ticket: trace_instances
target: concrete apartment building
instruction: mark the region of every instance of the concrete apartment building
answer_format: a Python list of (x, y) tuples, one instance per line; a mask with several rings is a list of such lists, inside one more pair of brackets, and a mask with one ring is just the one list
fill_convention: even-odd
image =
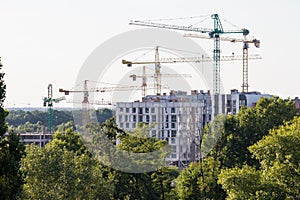
[(116, 120), (119, 127), (125, 130), (131, 131), (135, 128), (137, 123), (142, 122), (153, 125), (149, 133), (151, 137), (155, 137), (161, 140), (166, 140), (171, 147), (171, 154), (165, 159), (172, 164), (183, 167), (192, 161), (200, 160), (200, 156), (198, 149), (202, 132), (202, 128), (211, 121), (212, 114), (211, 97), (209, 92), (197, 91), (192, 91), (189, 95), (185, 92), (179, 91), (171, 91), (169, 95), (149, 95), (143, 98), (141, 102), (121, 102), (117, 103), (116, 112)]

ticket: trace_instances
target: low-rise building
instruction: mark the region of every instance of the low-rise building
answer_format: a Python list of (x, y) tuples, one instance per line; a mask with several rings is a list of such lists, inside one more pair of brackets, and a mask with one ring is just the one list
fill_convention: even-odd
[[(52, 140), (52, 134), (48, 133), (40, 132), (25, 132), (23, 133), (18, 133), (18, 134), (20, 138), (20, 143), (21, 141), (24, 145), (28, 145), (32, 144), (37, 145), (41, 147), (45, 146), (46, 144)], [(6, 133), (5, 136), (8, 136), (8, 133)]]

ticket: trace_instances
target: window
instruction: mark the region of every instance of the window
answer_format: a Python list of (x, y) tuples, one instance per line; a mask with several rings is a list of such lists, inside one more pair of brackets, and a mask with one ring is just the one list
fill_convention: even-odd
[(123, 123), (120, 123), (120, 128), (123, 128)]
[(139, 114), (143, 114), (143, 108), (139, 108)]
[(175, 144), (176, 143), (176, 139), (175, 138), (171, 138), (171, 144)]
[(125, 115), (125, 122), (129, 121), (128, 120), (128, 115)]
[(155, 108), (151, 108), (151, 113), (155, 113)]
[(143, 116), (139, 116), (139, 122), (142, 122), (143, 120)]
[(129, 128), (129, 123), (126, 123), (126, 128)]
[(120, 115), (119, 116), (119, 121), (122, 121), (122, 117), (124, 116)]
[(136, 115), (133, 115), (133, 122), (136, 122)]
[(150, 119), (149, 115), (146, 115), (146, 122), (149, 123)]
[(136, 128), (136, 123), (132, 123), (132, 128)]
[(136, 108), (132, 108), (132, 113), (136, 113)]
[(129, 113), (129, 108), (126, 108), (125, 111), (127, 113)]
[(171, 113), (175, 113), (175, 107), (172, 107), (171, 109)]
[(177, 118), (176, 115), (172, 115), (171, 118), (171, 122), (177, 122)]
[(156, 130), (152, 130), (151, 137), (156, 137)]
[(176, 137), (176, 132), (177, 131), (173, 130), (171, 132), (171, 137)]
[(123, 112), (123, 108), (119, 108), (119, 111), (122, 112)]
[(171, 128), (175, 128), (175, 123), (171, 123)]
[(176, 153), (176, 146), (171, 146), (171, 151), (172, 153)]
[(156, 115), (152, 115), (152, 122), (156, 122)]
[(145, 108), (145, 113), (149, 113), (149, 108)]

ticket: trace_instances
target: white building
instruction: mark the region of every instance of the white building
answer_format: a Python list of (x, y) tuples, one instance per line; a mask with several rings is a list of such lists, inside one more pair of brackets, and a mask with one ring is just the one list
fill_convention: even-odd
[(231, 94), (229, 95), (227, 95), (227, 114), (230, 114), (235, 115), (239, 112), (240, 108), (245, 106), (248, 107), (255, 107), (259, 99), (263, 97), (267, 98), (271, 98), (273, 96), (269, 94), (261, 94), (261, 93), (256, 91), (244, 93), (238, 92), (238, 90), (234, 89), (235, 90), (231, 90)]
[(171, 154), (166, 159), (171, 163), (183, 167), (192, 161), (199, 160), (199, 154), (198, 149), (200, 142), (200, 137), (202, 133), (202, 128), (211, 121), (212, 114), (211, 97), (209, 92), (205, 93), (202, 91), (192, 91), (190, 95), (185, 92), (178, 91), (178, 92), (171, 91), (169, 96), (165, 94), (161, 95), (150, 95), (143, 98), (142, 102), (137, 101), (135, 102), (121, 102), (117, 103), (116, 114), (116, 120), (119, 127), (125, 130), (131, 131), (135, 128), (137, 123), (142, 122), (153, 125), (149, 133), (150, 137), (156, 137), (161, 140), (166, 140), (171, 147)]

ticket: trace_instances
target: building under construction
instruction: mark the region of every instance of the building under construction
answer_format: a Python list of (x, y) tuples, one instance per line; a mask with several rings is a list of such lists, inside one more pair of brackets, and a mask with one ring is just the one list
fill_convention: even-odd
[(143, 122), (150, 125), (150, 136), (158, 138), (160, 140), (166, 140), (171, 147), (171, 152), (166, 159), (171, 164), (183, 167), (189, 163), (200, 159), (200, 154), (198, 151), (203, 127), (211, 121), (212, 114), (211, 105), (211, 96), (209, 92), (197, 91), (192, 91), (189, 95), (185, 92), (177, 91), (177, 92), (171, 90), (170, 95), (165, 94), (161, 95), (149, 95), (143, 98), (142, 101), (128, 102), (121, 102), (117, 103), (116, 112), (116, 120), (119, 127), (125, 129), (123, 130), (131, 131), (135, 128), (137, 123)]

